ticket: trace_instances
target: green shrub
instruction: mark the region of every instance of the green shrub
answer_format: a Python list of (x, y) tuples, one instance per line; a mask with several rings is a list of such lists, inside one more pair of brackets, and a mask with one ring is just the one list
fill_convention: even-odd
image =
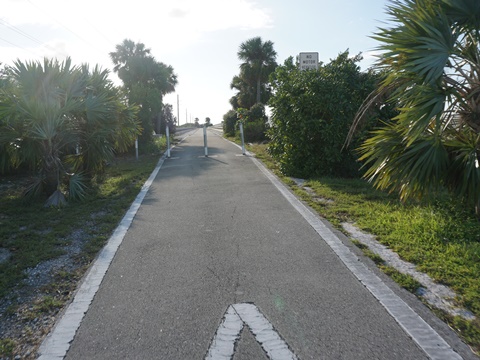
[(301, 71), (296, 68), (292, 58), (288, 59), (283, 66), (279, 66), (272, 77), (273, 95), (268, 104), (272, 107), (272, 127), (268, 133), (270, 140), (269, 152), (278, 162), (283, 173), (290, 176), (303, 177), (326, 175), (349, 177), (359, 176), (359, 163), (354, 149), (358, 146), (359, 140), (365, 135), (365, 129), (371, 128), (377, 120), (373, 116), (367, 121), (363, 131), (356, 134), (349, 149), (343, 149), (344, 144), (355, 114), (369, 93), (373, 91), (377, 76), (369, 72), (361, 72), (357, 62), (361, 60), (360, 55), (350, 58), (347, 50), (327, 65), (320, 64), (318, 70)]
[(223, 117), (223, 131), (226, 136), (234, 136), (235, 134), (235, 128), (237, 121), (237, 114), (235, 110), (229, 110)]
[(236, 110), (241, 114), (244, 126), (244, 135), (245, 141), (250, 142), (260, 142), (266, 140), (267, 123), (268, 119), (265, 113), (265, 107), (263, 104), (257, 103), (250, 110), (240, 109)]

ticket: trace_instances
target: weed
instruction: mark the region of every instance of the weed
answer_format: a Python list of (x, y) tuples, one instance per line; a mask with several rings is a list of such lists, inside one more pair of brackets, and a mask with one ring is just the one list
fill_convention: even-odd
[(409, 291), (413, 293), (417, 293), (417, 292), (422, 285), (416, 280), (411, 276), (407, 274), (403, 274), (394, 268), (389, 266), (380, 264), (379, 267), (397, 283), (402, 287)]
[(41, 313), (49, 313), (58, 309), (62, 307), (63, 303), (63, 302), (59, 300), (52, 296), (45, 296), (44, 298), (37, 302), (37, 303), (34, 307), (34, 311)]
[(364, 250), (368, 249), (368, 246), (357, 240), (353, 239), (350, 241), (359, 248), (359, 249)]
[(460, 316), (453, 316), (440, 309), (430, 307), (429, 304), (426, 304), (437, 316), (445, 322), (463, 338), (467, 344), (469, 344), (473, 352), (478, 355), (480, 354), (480, 321), (478, 318), (471, 321), (467, 320)]
[(9, 357), (13, 356), (13, 352), (15, 348), (16, 344), (17, 343), (13, 340), (8, 338), (4, 339), (0, 339), (0, 356), (5, 357)]
[(358, 241), (354, 240), (352, 242), (359, 248), (360, 248), (365, 255), (371, 259), (374, 263), (378, 265), (382, 265), (385, 263), (382, 257), (379, 255), (370, 250), (366, 245)]
[[(83, 252), (75, 258), (81, 264), (85, 264), (91, 261), (116, 227), (123, 215), (137, 195), (142, 185), (148, 177), (158, 161), (158, 156), (145, 155), (140, 157), (138, 161), (134, 158), (118, 158), (115, 163), (109, 166), (103, 176), (93, 179), (85, 201), (71, 203), (61, 209), (53, 208), (44, 208), (41, 200), (31, 203), (25, 202), (22, 196), (21, 186), (0, 187), (0, 211), (2, 222), (0, 229), (0, 246), (9, 250), (11, 254), (10, 258), (0, 265), (0, 299), (8, 295), (13, 287), (21, 283), (27, 268), (32, 268), (44, 261), (56, 258), (65, 252), (64, 246), (69, 244), (68, 236), (76, 229), (89, 229)], [(21, 178), (17, 177), (10, 179), (1, 179), (1, 182), (22, 184)], [(106, 214), (98, 219), (92, 219), (91, 214)]]

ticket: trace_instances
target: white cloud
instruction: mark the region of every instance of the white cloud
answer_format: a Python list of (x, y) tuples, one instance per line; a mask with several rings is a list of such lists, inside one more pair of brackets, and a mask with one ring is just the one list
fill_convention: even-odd
[[(103, 66), (109, 66), (108, 52), (114, 51), (115, 46), (127, 38), (137, 42), (141, 42), (151, 49), (154, 56), (161, 58), (165, 53), (175, 53), (200, 40), (209, 33), (229, 29), (259, 29), (273, 27), (273, 21), (268, 11), (251, 0), (178, 0), (174, 2), (163, 0), (153, 2), (145, 0), (138, 0), (128, 3), (116, 0), (85, 0), (81, 1), (49, 0), (4, 0), (0, 17), (0, 29), (4, 30), (0, 39), (0, 51), (2, 55), (1, 62), (8, 63), (17, 58), (64, 57), (69, 54), (75, 62), (103, 62)], [(25, 32), (28, 36), (22, 36), (17, 30)]]
[(155, 2), (144, 0), (137, 0), (124, 5), (118, 0), (99, 1), (95, 0), (85, 0), (73, 3), (62, 0), (5, 0), (2, 9), (2, 19), (17, 27), (24, 25), (48, 26), (71, 35), (71, 31), (87, 41), (95, 42), (102, 37), (115, 39), (121, 36), (128, 37), (133, 39), (154, 37), (164, 40), (173, 37), (179, 37), (186, 41), (191, 38), (195, 38), (206, 32), (236, 28), (262, 28), (271, 27), (273, 23), (267, 9), (262, 8), (253, 2), (245, 0), (181, 0), (174, 2), (162, 0)]

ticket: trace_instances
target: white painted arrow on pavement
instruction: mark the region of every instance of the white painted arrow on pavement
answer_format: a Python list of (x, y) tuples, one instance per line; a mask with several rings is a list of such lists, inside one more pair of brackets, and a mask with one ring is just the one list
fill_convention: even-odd
[(273, 328), (273, 327), (255, 305), (247, 303), (236, 304), (230, 305), (225, 314), (224, 319), (217, 331), (212, 342), (209, 350), (205, 358), (207, 360), (217, 360), (232, 359), (235, 351), (235, 344), (238, 340), (244, 326), (248, 326), (258, 342), (271, 360), (298, 360), (285, 342)]

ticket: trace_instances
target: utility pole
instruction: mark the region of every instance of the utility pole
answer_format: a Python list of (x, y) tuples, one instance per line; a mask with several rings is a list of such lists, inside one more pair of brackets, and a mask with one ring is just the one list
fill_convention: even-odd
[(179, 109), (179, 94), (177, 94), (177, 112), (178, 126), (180, 126), (180, 122)]

